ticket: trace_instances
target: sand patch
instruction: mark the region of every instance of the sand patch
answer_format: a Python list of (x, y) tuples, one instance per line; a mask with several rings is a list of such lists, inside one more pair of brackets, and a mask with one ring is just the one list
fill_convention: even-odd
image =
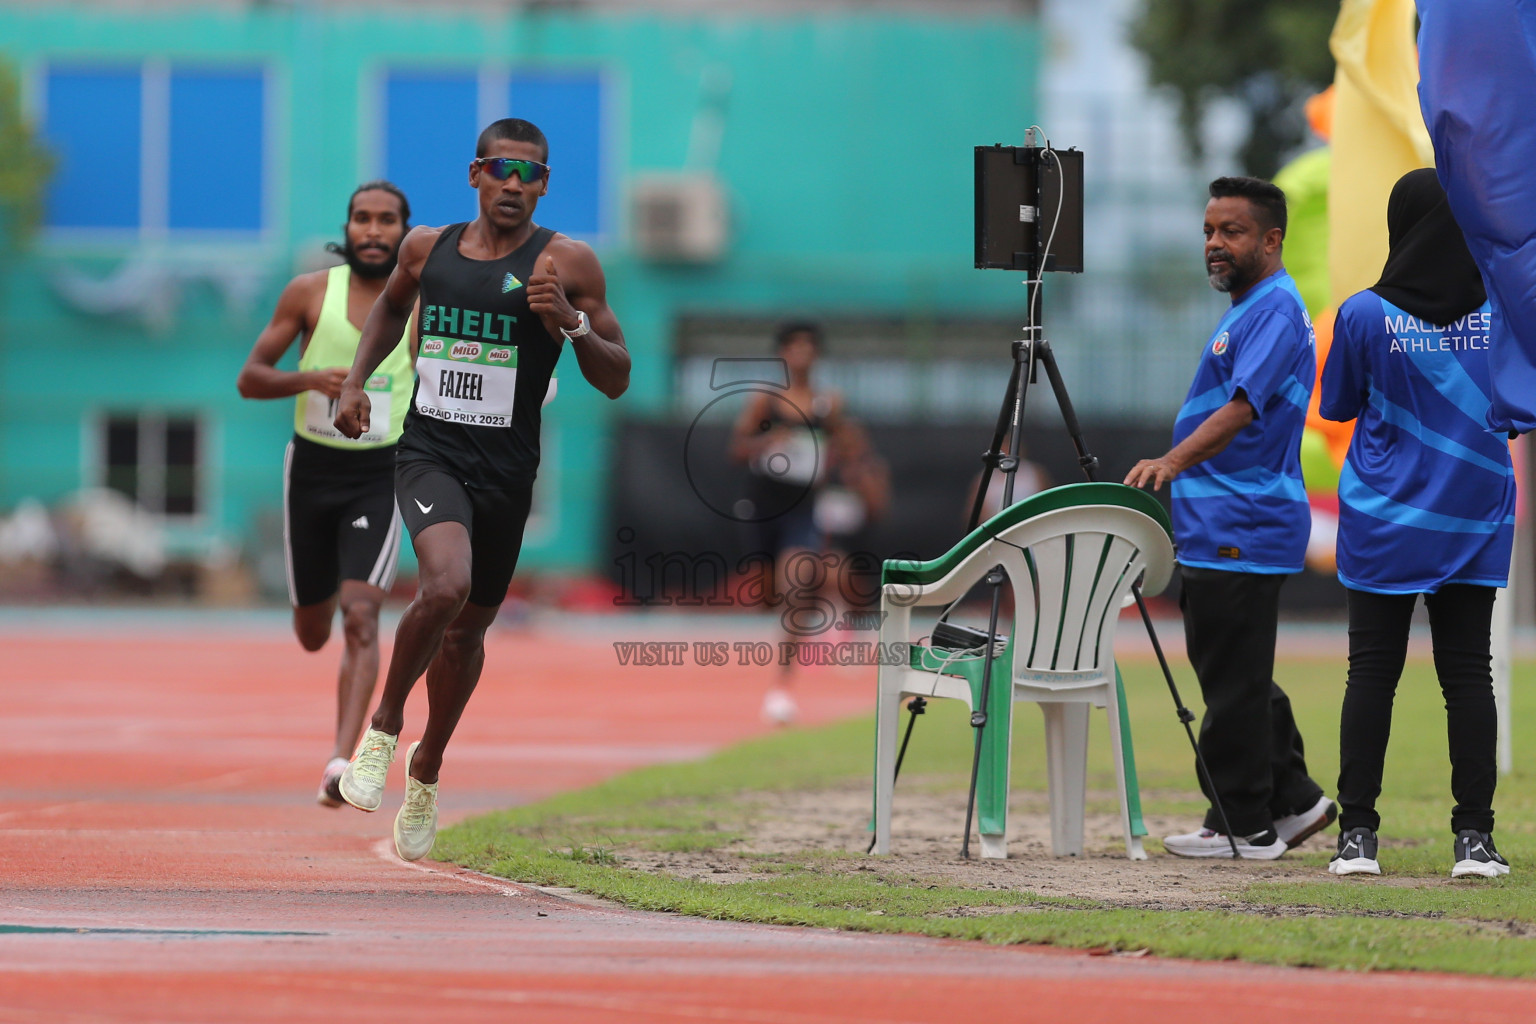
[[(1116, 906), (1147, 909), (1254, 908), (1231, 894), (1254, 882), (1334, 881), (1321, 864), (1301, 862), (1300, 853), (1332, 849), (1332, 834), (1317, 835), (1278, 861), (1191, 860), (1164, 854), (1155, 838), (1144, 840), (1149, 860), (1127, 860), (1113, 793), (1089, 793), (1084, 856), (1055, 858), (1050, 851), (1049, 805), (1041, 793), (1015, 794), (1010, 802), (1008, 860), (983, 860), (974, 835), (969, 862), (959, 858), (965, 811), (965, 792), (931, 787), (919, 778), (903, 781), (894, 816), (891, 856), (864, 856), (869, 840), (870, 791), (867, 783), (854, 783), (815, 792), (755, 793), (743, 808), (744, 820), (721, 824), (743, 837), (710, 852), (658, 852), (621, 848), (616, 851), (626, 866), (705, 881), (728, 882), (771, 877), (786, 863), (813, 861), (818, 871), (840, 873), (870, 872), (895, 880), (978, 889), (1026, 890), (1043, 895), (1089, 899)], [(1199, 821), (1195, 812), (1185, 816), (1147, 815), (1151, 838), (1191, 830)], [(1423, 879), (1401, 879), (1406, 884), (1423, 885)], [(1189, 794), (1167, 794), (1186, 803)], [(1147, 793), (1149, 803), (1161, 794)]]

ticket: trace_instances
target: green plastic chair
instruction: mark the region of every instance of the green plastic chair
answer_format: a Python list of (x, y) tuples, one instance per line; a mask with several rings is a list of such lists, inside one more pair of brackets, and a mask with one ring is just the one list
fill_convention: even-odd
[(911, 643), (907, 662), (879, 665), (878, 682), (874, 825), (876, 854), (889, 853), (899, 714), (908, 696), (962, 700), (974, 710), (981, 698), (984, 660), (913, 644), (911, 617), (913, 607), (950, 605), (1000, 563), (1007, 571), (1016, 607), (1005, 646), (994, 662), (977, 786), (978, 822), (983, 858), (1005, 858), (1013, 702), (1036, 701), (1044, 714), (1050, 791), (1053, 854), (1082, 854), (1089, 710), (1094, 706), (1106, 709), (1128, 857), (1145, 860), (1140, 838), (1147, 833), (1141, 819), (1130, 730), (1122, 683), (1112, 655), (1117, 621), (1139, 577), (1146, 595), (1161, 593), (1171, 577), (1174, 561), (1171, 525), (1165, 509), (1147, 493), (1118, 483), (1082, 483), (1053, 488), (1017, 503), (983, 523), (947, 553), (931, 561), (887, 560), (882, 572), (882, 650)]

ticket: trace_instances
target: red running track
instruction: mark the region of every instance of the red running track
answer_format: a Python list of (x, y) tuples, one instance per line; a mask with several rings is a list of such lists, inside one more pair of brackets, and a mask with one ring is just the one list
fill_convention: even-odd
[[(970, 1020), (1173, 1023), (1225, 1014), (1284, 1021), (1364, 1006), (1374, 1020), (1529, 1022), (1536, 985), (1430, 976), (1366, 975), (1089, 956), (1082, 953), (731, 924), (593, 906), (440, 866), (409, 866), (395, 859), (387, 836), (401, 785), (398, 765), (383, 813), (319, 809), (311, 797), (327, 747), (335, 650), (307, 657), (277, 628), (202, 633), (94, 628), (84, 619), (78, 627), (6, 628), (0, 634), (0, 1022), (327, 1022), (363, 1020), (578, 1022), (906, 1022)], [(612, 649), (588, 640), (501, 632), (492, 636), (485, 677), (444, 767), (442, 798), (447, 818), (591, 782), (633, 765), (690, 756), (761, 730), (755, 714), (765, 680), (755, 668), (618, 668)], [(807, 680), (804, 704), (813, 722), (866, 708), (873, 679), (830, 669)], [(412, 705), (406, 736), (420, 731), (423, 705)]]

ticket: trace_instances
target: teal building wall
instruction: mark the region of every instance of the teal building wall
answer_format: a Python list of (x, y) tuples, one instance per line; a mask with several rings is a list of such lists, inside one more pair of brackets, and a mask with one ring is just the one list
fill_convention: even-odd
[[(580, 382), (572, 356), (563, 358), (561, 391), (545, 417), (546, 463), (523, 565), (577, 571), (599, 556), (609, 434), (616, 414), (669, 414), (674, 323), (683, 314), (895, 313), (899, 315), (1007, 315), (1019, 307), (1017, 279), (972, 271), (972, 145), (1019, 141), (1035, 115), (1040, 33), (1031, 17), (840, 11), (835, 14), (663, 16), (518, 10), (497, 13), (381, 12), (288, 5), (207, 14), (175, 9), (0, 8), (0, 49), (22, 75), (28, 102), (39, 115), (49, 67), (76, 65), (258, 66), (265, 74), (266, 224), (256, 236), (238, 238), (46, 230), (26, 255), (0, 261), (0, 512), (28, 495), (50, 502), (96, 480), (95, 419), (111, 410), (197, 414), (206, 426), (205, 516), (172, 526), (178, 545), (191, 552), (221, 542), (250, 547), (279, 510), (281, 452), (292, 427), (291, 402), (241, 402), (234, 388), (235, 375), (286, 280), (314, 264), (323, 240), (336, 238), (353, 185), (381, 173), (379, 83), (391, 72), (507, 74), (524, 70), (596, 69), (605, 95), (600, 133), (603, 228), (591, 238), (607, 270), (611, 297), (634, 355), (633, 383), (620, 408)], [(724, 181), (731, 212), (731, 239), (723, 260), (704, 266), (659, 266), (635, 255), (625, 214), (626, 185), (634, 173), (684, 169), (692, 147)], [(128, 316), (68, 298), (69, 283), (100, 281), (135, 262), (162, 269), (149, 285), (167, 292)], [(90, 154), (91, 175), (117, 174), (111, 153)], [(214, 150), (199, 165), (216, 180), (229, 170)]]

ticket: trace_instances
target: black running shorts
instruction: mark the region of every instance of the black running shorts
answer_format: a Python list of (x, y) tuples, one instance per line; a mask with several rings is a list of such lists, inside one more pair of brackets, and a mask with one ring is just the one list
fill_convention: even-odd
[(297, 436), (289, 443), (284, 466), (284, 524), (285, 558), (290, 599), (295, 608), (316, 604), (335, 596), (341, 580), (358, 580), (387, 591), (394, 584), (402, 529), (393, 494), (394, 447), (353, 451), (332, 448)]
[(418, 457), (399, 460), (396, 469), (395, 484), (399, 510), (413, 539), (425, 528), (444, 521), (461, 523), (469, 533), (471, 545), (471, 583), (468, 602), (485, 608), (501, 605), (515, 570), (531, 505), (532, 479), (499, 489), (474, 486), (435, 461)]

